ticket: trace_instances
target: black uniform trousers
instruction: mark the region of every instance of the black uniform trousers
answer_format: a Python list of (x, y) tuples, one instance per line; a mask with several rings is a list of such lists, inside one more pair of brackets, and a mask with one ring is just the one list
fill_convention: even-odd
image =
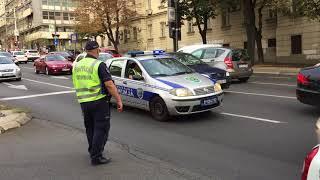
[(104, 148), (108, 139), (110, 127), (110, 104), (108, 100), (108, 98), (103, 98), (97, 101), (81, 103), (81, 108), (83, 113), (84, 119), (84, 123), (85, 125), (87, 138), (89, 146), (88, 150), (92, 159), (96, 159), (102, 157), (102, 154), (104, 150)]

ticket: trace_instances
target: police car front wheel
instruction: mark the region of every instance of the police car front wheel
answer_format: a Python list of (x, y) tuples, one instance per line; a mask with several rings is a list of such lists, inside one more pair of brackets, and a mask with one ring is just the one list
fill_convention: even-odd
[(165, 103), (162, 98), (158, 97), (154, 97), (150, 104), (150, 110), (153, 117), (155, 119), (159, 121), (167, 121), (169, 118), (169, 113), (167, 109), (167, 107)]

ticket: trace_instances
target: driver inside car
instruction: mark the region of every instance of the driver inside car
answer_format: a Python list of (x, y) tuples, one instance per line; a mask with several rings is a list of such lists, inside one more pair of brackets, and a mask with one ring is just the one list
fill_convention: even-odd
[(135, 63), (131, 63), (129, 66), (129, 72), (128, 70), (129, 78), (129, 79), (133, 79), (133, 76), (138, 75), (138, 76), (142, 76), (142, 72), (138, 65)]

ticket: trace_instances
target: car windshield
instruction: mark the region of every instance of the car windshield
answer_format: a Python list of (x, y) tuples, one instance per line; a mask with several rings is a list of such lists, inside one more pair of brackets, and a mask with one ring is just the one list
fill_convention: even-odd
[(160, 59), (142, 60), (141, 63), (142, 65), (150, 76), (154, 77), (167, 76), (172, 76), (186, 74), (193, 73), (193, 71), (189, 68), (183, 64), (176, 60), (172, 58), (158, 58)]
[(57, 54), (62, 55), (60, 56), (66, 57), (70, 56), (69, 53), (65, 52), (57, 52)]
[(22, 52), (14, 52), (14, 55), (24, 55), (24, 53)]
[(14, 62), (10, 59), (6, 57), (0, 57), (0, 64), (13, 64)]
[(6, 52), (0, 52), (0, 56), (12, 57), (12, 55), (10, 53)]
[(63, 56), (59, 55), (50, 55), (52, 56), (47, 56), (46, 60), (49, 61), (65, 61), (66, 60)]
[(205, 63), (196, 57), (190, 54), (178, 53), (176, 54), (172, 54), (178, 61), (188, 66), (193, 65), (205, 64)]
[(109, 59), (113, 58), (113, 56), (109, 54), (104, 53), (100, 53), (102, 54), (99, 54), (98, 60), (100, 60), (104, 62), (105, 62)]
[(27, 51), (30, 53), (38, 53), (38, 52), (34, 50), (35, 51)]

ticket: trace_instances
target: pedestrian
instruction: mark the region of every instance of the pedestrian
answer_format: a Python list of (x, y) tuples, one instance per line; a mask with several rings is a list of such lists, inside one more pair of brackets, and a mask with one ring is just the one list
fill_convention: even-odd
[(91, 159), (91, 164), (94, 165), (106, 164), (110, 162), (110, 158), (105, 158), (102, 154), (108, 138), (110, 127), (110, 103), (111, 95), (116, 100), (118, 111), (122, 113), (123, 107), (121, 98), (113, 81), (106, 64), (101, 61), (97, 60), (99, 53), (99, 44), (95, 41), (90, 41), (86, 43), (85, 49), (87, 54), (86, 57), (77, 62), (73, 68), (73, 73), (72, 77), (78, 101), (80, 104), (84, 118), (84, 124), (86, 129), (86, 133), (89, 146), (88, 149)]

